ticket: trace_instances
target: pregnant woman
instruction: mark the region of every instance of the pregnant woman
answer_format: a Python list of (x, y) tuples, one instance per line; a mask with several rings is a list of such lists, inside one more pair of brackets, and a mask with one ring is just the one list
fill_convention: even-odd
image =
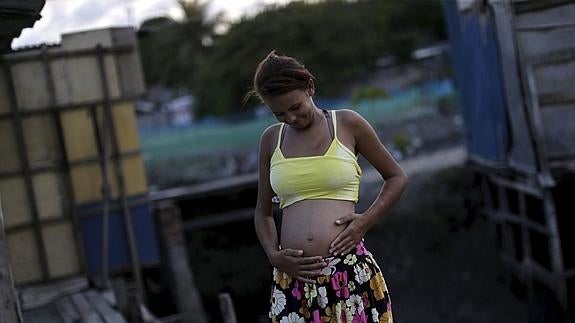
[[(255, 73), (253, 94), (257, 95), (268, 107), (280, 123), (271, 126), (263, 132), (260, 142), (258, 195), (255, 216), (255, 227), (260, 242), (271, 264), (274, 268), (270, 315), (272, 322), (393, 322), (390, 297), (381, 271), (373, 256), (364, 246), (363, 237), (396, 202), (406, 187), (407, 177), (380, 141), (371, 125), (357, 113), (351, 110), (321, 110), (313, 101), (316, 79), (302, 64), (289, 56), (278, 56), (273, 52), (260, 62)], [(384, 184), (377, 198), (363, 214), (355, 213), (362, 170), (357, 162), (359, 153), (383, 176)], [(280, 237), (278, 237), (272, 211), (272, 199), (276, 194), (279, 198), (283, 214)]]

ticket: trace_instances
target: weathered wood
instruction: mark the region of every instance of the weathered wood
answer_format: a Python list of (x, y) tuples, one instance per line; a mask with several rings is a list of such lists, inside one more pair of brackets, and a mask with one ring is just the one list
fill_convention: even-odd
[(79, 322), (81, 318), (77, 312), (70, 298), (71, 297), (64, 297), (56, 302), (56, 306), (59, 315), (64, 323), (72, 323)]
[(5, 243), (3, 219), (1, 200), (0, 201), (0, 322), (22, 322), (21, 315), (19, 311), (17, 300), (13, 284), (10, 266), (8, 259), (7, 249)]
[(247, 187), (253, 187), (257, 186), (258, 174), (256, 173), (252, 173), (233, 177), (229, 177), (222, 179), (196, 185), (184, 187), (163, 190), (158, 192), (151, 192), (149, 195), (149, 201), (157, 201), (177, 199), (190, 198), (223, 192), (233, 190), (238, 190)]
[(182, 228), (185, 231), (197, 230), (222, 225), (243, 221), (247, 220), (252, 219), (255, 212), (255, 208), (246, 208), (242, 209), (225, 212), (214, 214), (210, 214), (199, 216), (189, 220), (184, 221)]
[(113, 297), (106, 296), (107, 301), (118, 308), (127, 321), (132, 322), (144, 322), (140, 308), (141, 303), (136, 295), (137, 291), (134, 283), (129, 281), (125, 278), (118, 277), (112, 281), (113, 293)]
[(126, 321), (121, 315), (110, 306), (102, 295), (100, 295), (94, 290), (92, 289), (84, 292), (84, 297), (86, 298), (93, 308), (95, 308), (99, 315), (103, 318), (104, 322), (109, 323), (125, 323)]
[(70, 296), (72, 302), (75, 306), (77, 310), (81, 317), (81, 322), (88, 323), (103, 323), (102, 319), (100, 318), (98, 314), (95, 310), (86, 299), (82, 293), (77, 293)]
[(219, 300), (220, 308), (222, 314), (223, 322), (224, 323), (237, 323), (233, 302), (231, 297), (229, 293), (220, 293), (218, 296)]
[(85, 277), (73, 277), (73, 278), (57, 281), (53, 283), (39, 285), (37, 286), (30, 286), (22, 288), (19, 291), (22, 309), (25, 310), (40, 307), (48, 304), (65, 295), (77, 292), (87, 288), (88, 287), (88, 283)]
[(182, 315), (182, 322), (188, 323), (207, 323), (208, 321), (204, 311), (201, 298), (195, 282), (193, 274), (188, 257), (187, 250), (183, 233), (181, 220), (180, 211), (176, 204), (172, 201), (165, 201), (158, 203), (156, 209), (156, 213), (160, 223), (161, 227), (162, 236), (168, 257), (173, 280), (175, 294), (179, 311)]

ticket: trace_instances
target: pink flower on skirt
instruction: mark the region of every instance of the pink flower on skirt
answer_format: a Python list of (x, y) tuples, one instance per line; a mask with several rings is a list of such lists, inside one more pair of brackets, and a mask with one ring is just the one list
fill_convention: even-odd
[(363, 241), (360, 241), (356, 246), (356, 255), (366, 255), (367, 253), (367, 251), (364, 245)]
[(299, 281), (296, 280), (295, 283), (294, 287), (291, 292), (291, 293), (297, 300), (301, 300), (302, 296), (302, 293), (300, 287)]
[(320, 319), (320, 315), (319, 310), (315, 310), (313, 313), (313, 321), (311, 322), (316, 323), (322, 323), (324, 322)]
[(352, 323), (363, 323), (367, 322), (367, 317), (366, 319), (365, 311), (362, 310), (360, 313), (356, 313), (353, 318)]
[(336, 272), (334, 275), (333, 279), (331, 280), (333, 289), (335, 290), (336, 296), (346, 298), (350, 297), (349, 296), (349, 289), (347, 286), (348, 280), (347, 276), (347, 272)]

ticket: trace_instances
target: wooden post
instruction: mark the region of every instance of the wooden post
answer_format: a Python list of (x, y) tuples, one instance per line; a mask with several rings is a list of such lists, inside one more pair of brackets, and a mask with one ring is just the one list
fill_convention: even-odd
[(237, 323), (237, 321), (233, 304), (233, 302), (229, 293), (220, 293), (218, 296), (219, 300), (221, 313), (222, 313), (223, 323)]
[(201, 298), (195, 282), (188, 258), (187, 249), (183, 232), (180, 211), (176, 204), (170, 200), (158, 202), (156, 209), (156, 214), (159, 220), (163, 240), (168, 258), (170, 268), (173, 279), (173, 289), (176, 294), (178, 309), (182, 316), (182, 322), (189, 323), (207, 323), (208, 321), (203, 307)]
[(21, 313), (20, 313), (15, 293), (9, 261), (8, 260), (7, 247), (5, 242), (4, 225), (1, 200), (0, 201), (0, 322), (15, 322), (22, 323)]

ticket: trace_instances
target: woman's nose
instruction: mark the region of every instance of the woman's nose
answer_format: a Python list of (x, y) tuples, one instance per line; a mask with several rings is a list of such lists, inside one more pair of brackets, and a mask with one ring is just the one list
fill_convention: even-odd
[(286, 118), (286, 123), (290, 124), (294, 122), (296, 118), (295, 115), (291, 114), (289, 115), (287, 115)]

